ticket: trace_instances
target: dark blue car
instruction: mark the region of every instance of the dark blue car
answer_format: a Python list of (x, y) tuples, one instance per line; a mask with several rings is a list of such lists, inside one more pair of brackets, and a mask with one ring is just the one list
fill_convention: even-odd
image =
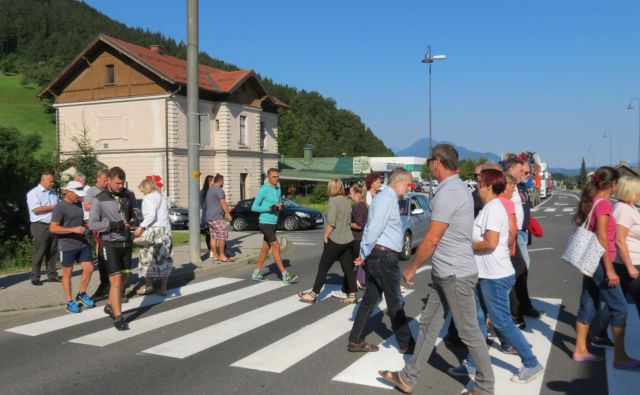
[[(298, 229), (311, 229), (324, 224), (324, 220), (321, 212), (317, 210), (303, 207), (288, 199), (283, 198), (284, 207), (279, 211), (278, 228), (284, 229), (288, 231), (292, 231)], [(259, 213), (251, 211), (251, 207), (255, 199), (240, 200), (231, 211), (232, 219), (231, 225), (234, 230), (239, 231), (258, 228)]]

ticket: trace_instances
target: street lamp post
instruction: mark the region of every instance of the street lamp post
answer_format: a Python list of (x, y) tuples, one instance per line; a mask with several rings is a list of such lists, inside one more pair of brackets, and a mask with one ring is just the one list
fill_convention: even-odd
[[(446, 59), (446, 55), (432, 55), (430, 45), (427, 45), (427, 51), (423, 59), (422, 58), (422, 63), (425, 63), (429, 65), (428, 70), (428, 95), (429, 131), (429, 143), (428, 158), (431, 158), (432, 144), (432, 112), (431, 89), (431, 64), (436, 60), (441, 60)], [(429, 196), (432, 197), (432, 176), (430, 171), (429, 174)]]
[(609, 137), (610, 141), (610, 164), (611, 168), (613, 166), (612, 153), (613, 152), (612, 147), (612, 142), (613, 132), (610, 130), (606, 130), (604, 133), (603, 138), (605, 138)]
[(632, 104), (635, 99), (638, 103), (638, 155), (637, 159), (636, 168), (640, 169), (640, 98), (636, 97), (631, 98), (627, 107), (628, 110), (633, 110), (634, 108)]

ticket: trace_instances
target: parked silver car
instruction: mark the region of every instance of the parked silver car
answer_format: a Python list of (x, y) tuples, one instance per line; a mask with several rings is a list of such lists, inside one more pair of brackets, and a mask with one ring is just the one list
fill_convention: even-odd
[(408, 193), (405, 197), (399, 200), (399, 206), (403, 230), (403, 247), (400, 255), (400, 259), (405, 260), (409, 259), (413, 250), (420, 242), (424, 237), (428, 231), (431, 219), (431, 206), (427, 195), (419, 193)]

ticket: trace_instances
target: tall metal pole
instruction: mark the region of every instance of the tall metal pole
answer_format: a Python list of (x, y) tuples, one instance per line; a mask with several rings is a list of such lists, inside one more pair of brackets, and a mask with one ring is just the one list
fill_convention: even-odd
[(201, 264), (200, 247), (200, 215), (199, 180), (200, 175), (199, 168), (199, 106), (198, 39), (198, 0), (187, 0), (187, 102), (188, 172), (188, 203), (190, 262), (196, 264)]
[[(429, 142), (428, 159), (431, 158), (432, 152), (432, 111), (431, 88), (431, 65), (435, 60), (442, 59), (446, 59), (446, 55), (437, 55), (433, 56), (431, 53), (431, 49), (430, 45), (427, 45), (427, 51), (422, 61), (423, 63), (427, 63), (429, 65), (428, 72), (428, 102), (429, 130)], [(430, 197), (432, 197), (432, 175), (430, 170), (429, 175), (429, 188), (428, 192)]]

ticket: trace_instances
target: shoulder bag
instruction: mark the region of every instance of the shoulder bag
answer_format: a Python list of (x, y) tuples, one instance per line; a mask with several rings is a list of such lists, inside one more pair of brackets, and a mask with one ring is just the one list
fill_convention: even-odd
[(598, 239), (596, 233), (588, 229), (595, 207), (603, 199), (599, 199), (593, 205), (586, 219), (582, 225), (576, 227), (570, 237), (562, 259), (578, 270), (587, 277), (592, 277), (599, 264), (600, 260), (605, 252), (605, 248), (603, 248)]

